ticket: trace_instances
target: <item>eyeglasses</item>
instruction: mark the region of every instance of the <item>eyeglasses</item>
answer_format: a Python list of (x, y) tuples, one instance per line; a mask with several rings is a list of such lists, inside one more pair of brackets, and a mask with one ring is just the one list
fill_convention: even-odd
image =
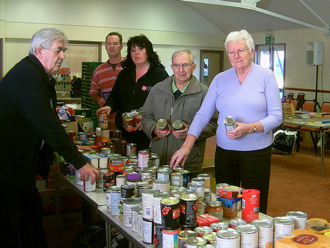
[(235, 51), (231, 51), (226, 54), (230, 57), (234, 57), (236, 55), (234, 54), (241, 55), (245, 55), (246, 54), (248, 50), (246, 49), (241, 49), (237, 50), (235, 53)]
[(185, 63), (183, 64), (172, 64), (172, 67), (176, 70), (180, 69), (181, 67), (185, 70), (189, 68), (192, 64)]

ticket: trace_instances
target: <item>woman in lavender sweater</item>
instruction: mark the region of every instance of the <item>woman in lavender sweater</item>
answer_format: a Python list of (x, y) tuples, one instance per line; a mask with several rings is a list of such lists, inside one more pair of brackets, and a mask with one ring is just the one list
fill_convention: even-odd
[[(278, 86), (273, 72), (252, 62), (255, 50), (254, 42), (250, 34), (245, 30), (230, 32), (226, 39), (225, 46), (232, 68), (217, 75), (213, 80), (206, 96), (190, 127), (185, 141), (181, 148), (173, 155), (170, 165), (176, 167), (179, 163), (183, 164), (190, 152), (191, 148), (203, 129), (207, 125), (215, 110), (219, 111), (217, 134), (217, 145), (215, 157), (215, 165), (216, 183), (226, 183), (251, 189), (258, 189), (260, 193), (260, 212), (266, 213), (270, 175), (273, 129), (280, 125), (282, 120), (282, 109)], [(228, 116), (233, 116), (236, 121), (237, 128), (231, 131), (226, 131), (224, 120)]]

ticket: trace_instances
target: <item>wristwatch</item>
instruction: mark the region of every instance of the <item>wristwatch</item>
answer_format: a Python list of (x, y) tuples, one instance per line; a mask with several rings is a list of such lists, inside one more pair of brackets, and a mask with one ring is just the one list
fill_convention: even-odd
[(253, 127), (253, 132), (255, 133), (257, 130), (257, 128), (254, 123), (252, 123)]

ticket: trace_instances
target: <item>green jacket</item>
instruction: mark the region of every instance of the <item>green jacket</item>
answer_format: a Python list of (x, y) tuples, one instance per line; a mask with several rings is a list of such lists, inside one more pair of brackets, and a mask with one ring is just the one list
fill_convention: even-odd
[[(172, 85), (174, 74), (156, 85), (152, 88), (143, 107), (142, 114), (142, 123), (143, 129), (151, 141), (151, 152), (158, 154), (160, 158), (160, 165), (169, 164), (172, 156), (181, 147), (185, 140), (176, 139), (172, 133), (165, 138), (161, 139), (153, 140), (153, 131), (159, 119), (166, 119), (170, 125), (174, 121), (179, 119), (190, 126), (196, 113), (199, 109), (207, 93), (208, 87), (205, 85), (200, 83), (195, 76), (192, 76), (191, 80), (184, 93), (175, 101), (172, 89)], [(195, 143), (185, 163), (184, 168), (188, 170), (192, 173), (198, 173), (201, 171), (204, 157), (206, 138), (216, 135), (218, 113), (215, 113), (213, 117), (201, 134), (199, 138)]]

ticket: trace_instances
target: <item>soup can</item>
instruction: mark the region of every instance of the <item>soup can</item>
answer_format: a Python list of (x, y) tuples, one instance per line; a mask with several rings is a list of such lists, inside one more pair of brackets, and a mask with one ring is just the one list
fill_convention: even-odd
[(295, 224), (294, 220), (288, 217), (276, 217), (273, 219), (274, 227), (274, 237), (273, 239), (275, 247), (277, 239), (283, 236), (292, 234), (294, 229), (294, 224)]
[(227, 116), (224, 120), (224, 124), (226, 129), (226, 131), (231, 131), (235, 129), (236, 129), (236, 125), (235, 118), (231, 116)]
[(166, 192), (161, 192), (157, 191), (159, 192), (154, 193), (153, 198), (153, 206), (154, 218), (153, 220), (155, 224), (160, 224), (161, 226), (162, 220), (161, 207), (161, 203), (160, 203), (163, 198), (167, 198), (173, 196), (170, 193)]
[(141, 168), (145, 168), (149, 167), (149, 152), (146, 150), (142, 150), (138, 151), (138, 167)]
[(185, 194), (180, 196), (180, 215), (181, 225), (194, 225), (197, 221), (197, 205), (198, 197), (194, 194)]
[(258, 229), (258, 237), (259, 241), (258, 242), (259, 248), (269, 248), (273, 247), (273, 223), (271, 220), (263, 219), (259, 219), (251, 222), (251, 224), (257, 227)]
[(159, 189), (161, 193), (162, 192), (170, 192), (170, 182), (168, 181), (162, 180), (156, 179), (158, 180), (153, 181), (153, 188), (155, 189)]
[(124, 222), (124, 226), (128, 227), (132, 227), (133, 221), (132, 208), (134, 207), (141, 206), (141, 199), (135, 198), (128, 198), (123, 201), (123, 212)]
[(153, 189), (146, 189), (142, 191), (142, 206), (143, 218), (146, 219), (153, 220), (154, 215), (153, 213), (154, 195), (154, 194), (159, 192), (159, 190)]
[(249, 248), (253, 248), (258, 247), (258, 228), (255, 226), (250, 224), (246, 224), (244, 225), (240, 225), (235, 228), (235, 229), (239, 234), (240, 232), (240, 247)]
[(204, 183), (205, 181), (204, 185), (205, 189), (210, 189), (211, 178), (209, 174), (198, 174), (197, 177), (198, 178), (204, 179)]
[(132, 207), (131, 212), (132, 210), (132, 231), (137, 233), (139, 229), (139, 213), (140, 209), (142, 212), (142, 206), (140, 205), (138, 206)]
[(153, 219), (147, 219), (143, 218), (143, 242), (148, 244), (152, 244), (153, 242), (153, 238), (154, 224), (152, 220)]
[(173, 186), (177, 186), (182, 187), (183, 185), (183, 174), (178, 172), (173, 172), (175, 173), (171, 173), (170, 176), (170, 184)]
[(197, 233), (195, 231), (189, 230), (183, 230), (179, 232), (178, 236), (178, 240), (179, 248), (185, 248), (186, 246), (186, 245), (188, 238), (195, 237), (197, 237)]
[(306, 229), (307, 214), (303, 212), (297, 211), (290, 211), (286, 213), (286, 216), (294, 220), (295, 224), (294, 225), (294, 229)]
[(186, 246), (184, 247), (189, 248), (196, 248), (201, 247), (207, 244), (207, 242), (204, 238), (200, 237), (191, 237), (190, 239), (189, 237), (186, 243)]
[(179, 228), (175, 230), (163, 230), (163, 248), (177, 248), (179, 247), (178, 242), (178, 235), (181, 230), (181, 228)]
[(218, 230), (228, 229), (229, 227), (228, 223), (222, 222), (214, 222), (216, 223), (212, 223), (210, 226), (213, 230), (215, 232), (220, 231)]
[(174, 197), (169, 197), (161, 200), (161, 204), (162, 222), (163, 229), (168, 230), (176, 230), (180, 228), (180, 200)]
[(229, 229), (224, 229), (217, 232), (216, 235), (217, 236), (216, 238), (217, 248), (239, 248), (240, 246), (240, 235), (236, 230), (232, 228), (227, 228)]

